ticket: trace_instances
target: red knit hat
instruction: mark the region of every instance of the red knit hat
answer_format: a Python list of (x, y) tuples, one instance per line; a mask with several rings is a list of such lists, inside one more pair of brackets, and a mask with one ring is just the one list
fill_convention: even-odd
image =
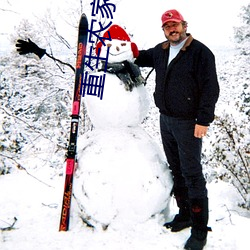
[[(104, 33), (103, 37), (108, 38), (115, 39), (123, 41), (131, 42), (131, 48), (131, 49), (133, 53), (134, 58), (138, 57), (139, 53), (138, 49), (136, 44), (132, 42), (131, 41), (130, 38), (124, 29), (119, 26), (114, 24), (115, 25), (111, 25), (109, 29)], [(102, 45), (102, 42), (98, 42), (96, 46), (96, 53), (98, 56), (98, 50), (101, 49)]]
[(168, 22), (170, 21), (175, 22), (180, 22), (184, 21), (184, 18), (183, 17), (177, 10), (173, 9), (174, 10), (169, 10), (165, 12), (162, 16), (161, 21), (162, 19), (162, 26), (163, 26)]

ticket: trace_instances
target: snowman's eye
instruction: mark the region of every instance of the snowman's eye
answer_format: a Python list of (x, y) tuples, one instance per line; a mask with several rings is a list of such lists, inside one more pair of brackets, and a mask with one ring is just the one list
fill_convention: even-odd
[(113, 45), (111, 44), (107, 44), (107, 47), (111, 47)]
[(121, 43), (121, 46), (126, 46), (126, 43)]

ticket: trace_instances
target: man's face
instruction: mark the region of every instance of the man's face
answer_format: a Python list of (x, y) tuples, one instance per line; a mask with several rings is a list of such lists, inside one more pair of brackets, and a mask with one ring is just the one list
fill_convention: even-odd
[(185, 26), (180, 22), (167, 22), (163, 27), (163, 29), (165, 36), (169, 41), (171, 44), (176, 45), (180, 43), (181, 41), (185, 39), (186, 35), (186, 26)]

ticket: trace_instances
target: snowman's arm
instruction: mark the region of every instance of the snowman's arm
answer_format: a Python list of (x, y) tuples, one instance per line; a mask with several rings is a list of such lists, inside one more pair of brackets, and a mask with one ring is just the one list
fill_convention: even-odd
[(33, 53), (37, 55), (40, 59), (46, 54), (46, 50), (39, 47), (33, 42), (28, 38), (28, 41), (23, 41), (25, 40), (18, 39), (16, 44), (17, 52), (19, 52), (20, 55), (24, 55), (29, 53)]
[(59, 62), (59, 63), (69, 67), (75, 72), (75, 68), (71, 65), (72, 64), (66, 63), (56, 58), (51, 55), (50, 55), (47, 53), (45, 53), (47, 56), (57, 62)]
[(25, 40), (18, 39), (16, 45), (17, 51), (20, 55), (24, 55), (29, 53), (33, 53), (37, 55), (40, 59), (45, 55), (57, 62), (58, 62), (61, 64), (65, 65), (69, 67), (75, 72), (75, 68), (70, 64), (64, 62), (47, 53), (46, 50), (39, 47), (33, 42), (28, 38), (28, 41), (23, 41)]

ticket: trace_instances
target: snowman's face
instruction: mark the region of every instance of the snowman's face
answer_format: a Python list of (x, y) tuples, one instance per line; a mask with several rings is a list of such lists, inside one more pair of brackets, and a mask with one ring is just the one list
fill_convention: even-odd
[(131, 42), (118, 40), (116, 39), (112, 39), (111, 41), (107, 41), (106, 44), (106, 46), (102, 46), (101, 52), (101, 56), (106, 57), (107, 53), (107, 49), (109, 46), (109, 51), (108, 62), (110, 63), (121, 62), (127, 60), (132, 62), (134, 58), (133, 55), (133, 53), (131, 47)]

